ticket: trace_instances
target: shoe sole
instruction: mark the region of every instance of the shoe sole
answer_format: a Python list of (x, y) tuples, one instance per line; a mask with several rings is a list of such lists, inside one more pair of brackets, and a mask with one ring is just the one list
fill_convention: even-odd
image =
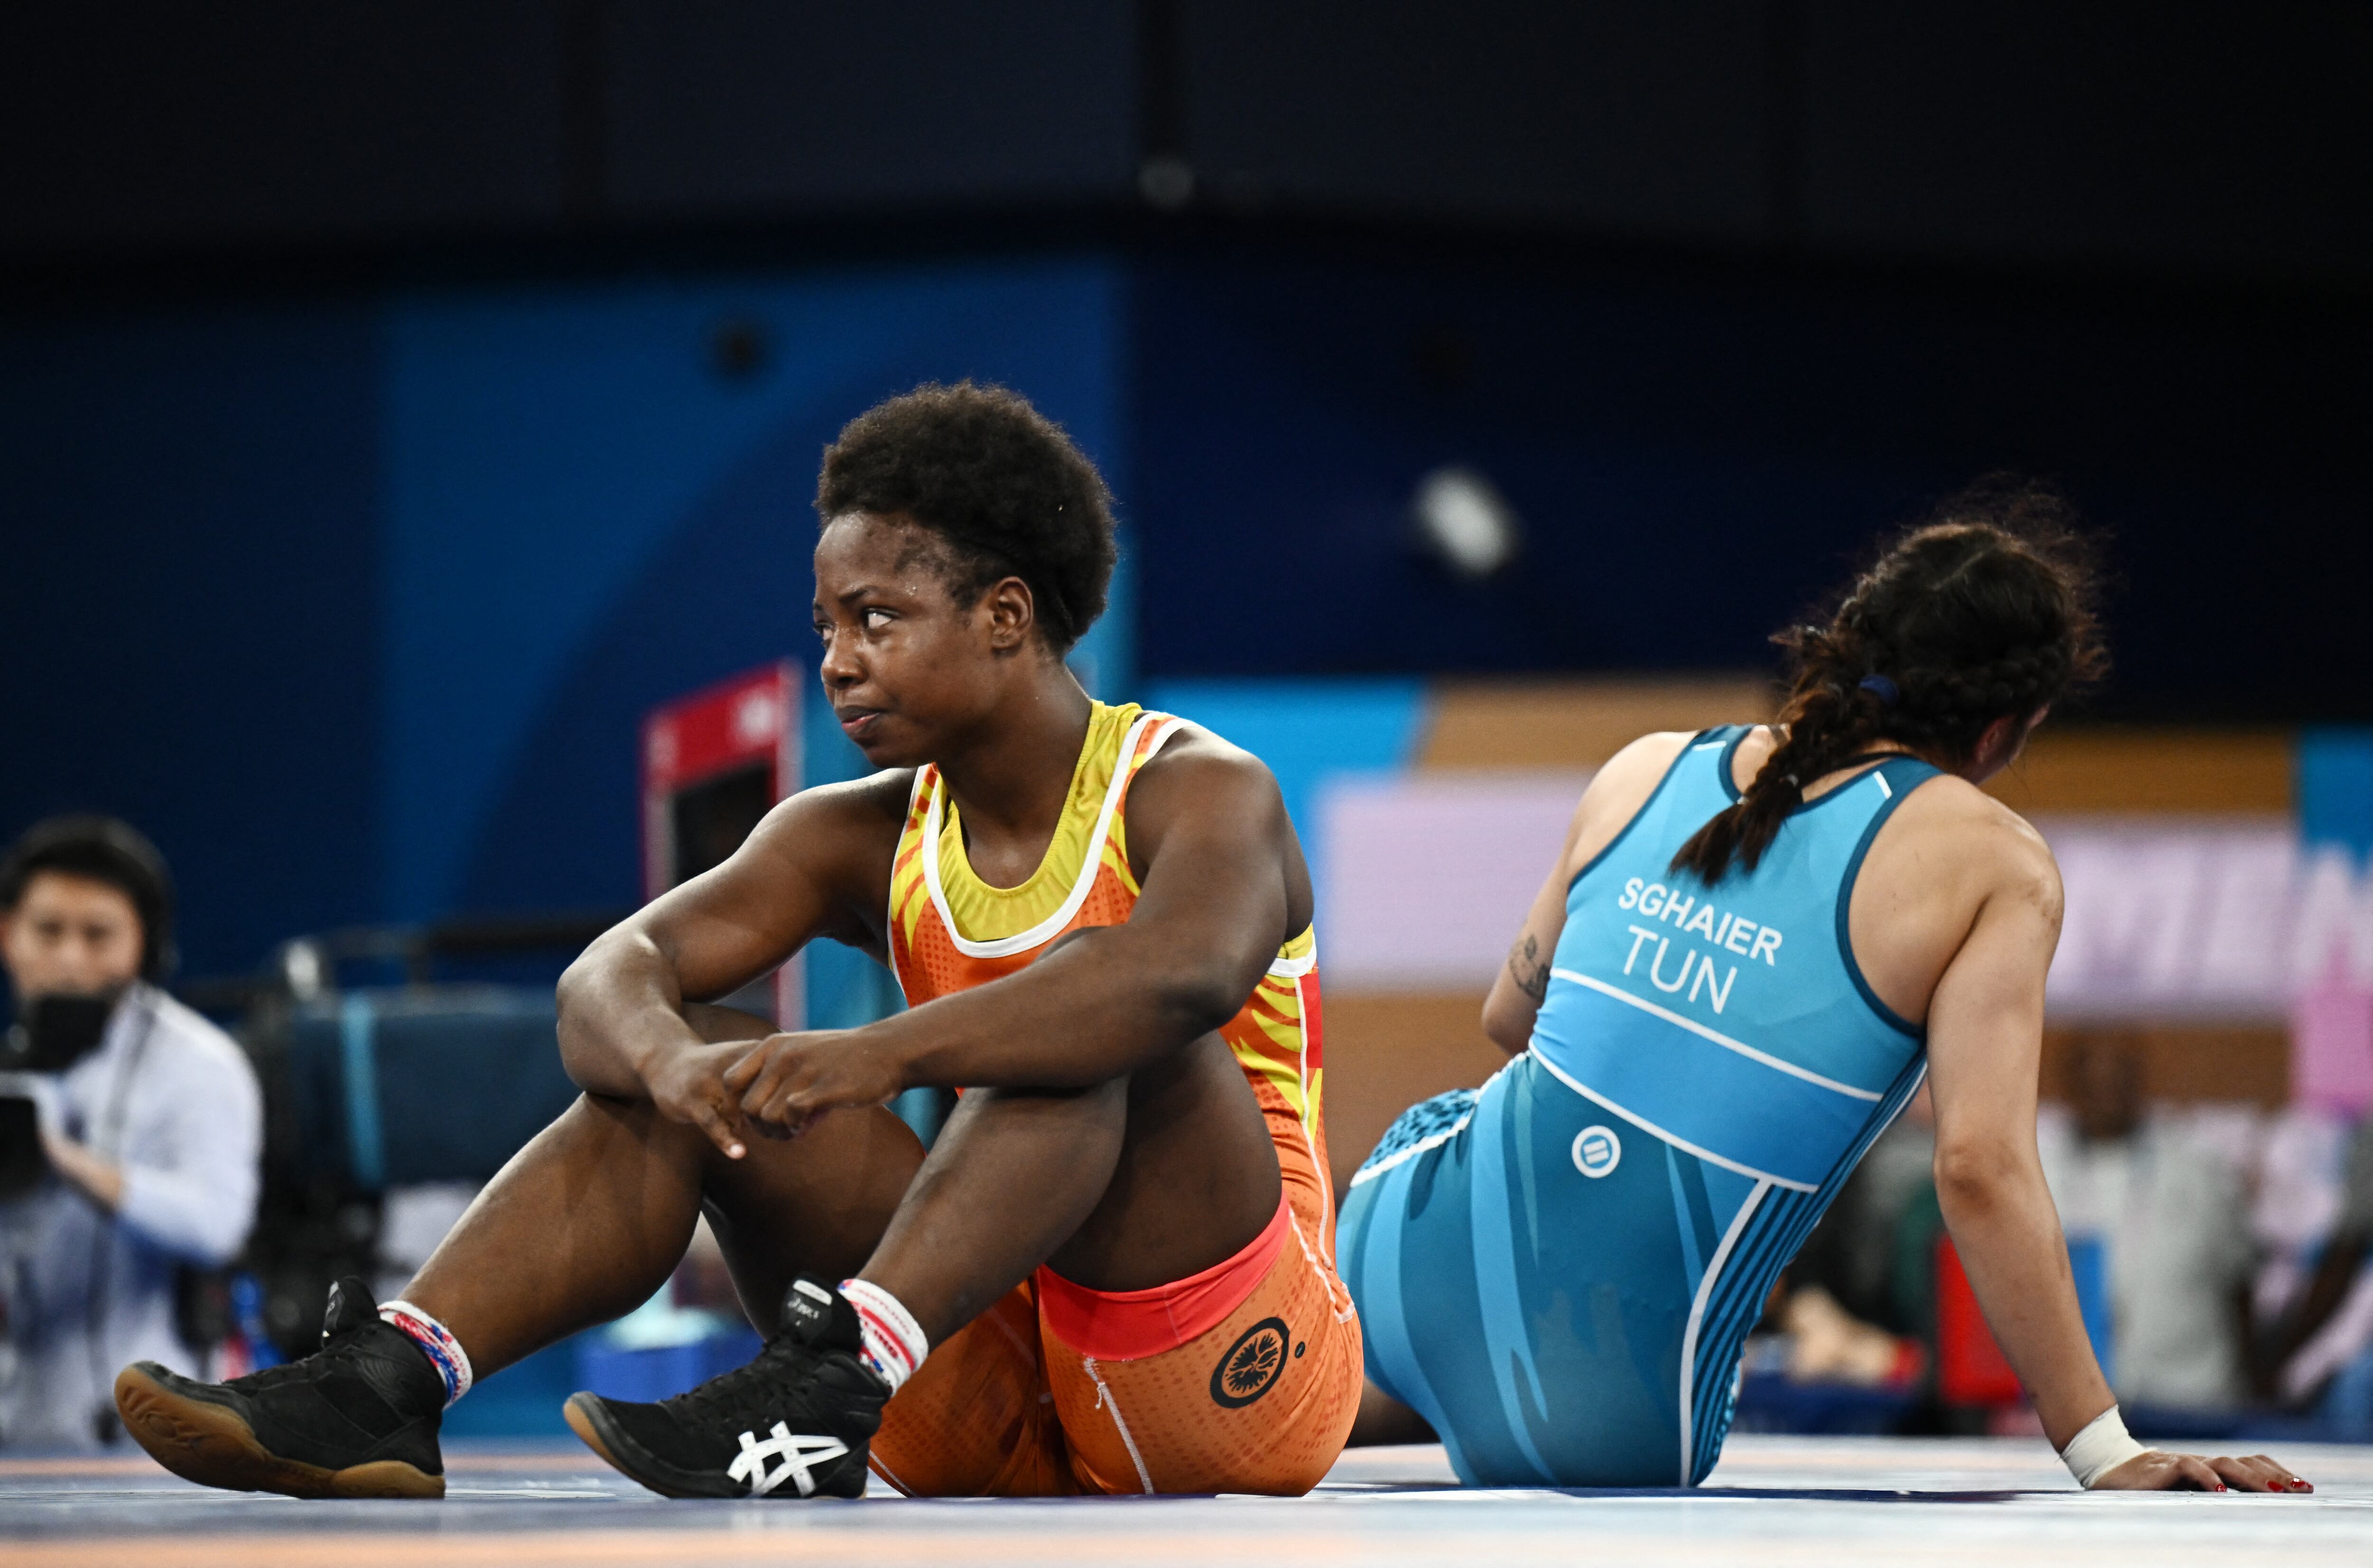
[(616, 1430), (596, 1396), (585, 1391), (573, 1394), (564, 1406), (564, 1420), (577, 1436), (611, 1468), (658, 1494), (672, 1498), (737, 1497), (741, 1493), (689, 1490), (658, 1477), (653, 1467), (629, 1462), (621, 1453), (640, 1457), (639, 1449)]
[(166, 1469), (193, 1482), (219, 1489), (275, 1492), (299, 1498), (443, 1498), (446, 1480), (402, 1460), (381, 1460), (334, 1470), (281, 1457), (265, 1449), (244, 1419), (232, 1409), (181, 1397), (134, 1366), (123, 1369), (114, 1384), (114, 1398), (126, 1432)]

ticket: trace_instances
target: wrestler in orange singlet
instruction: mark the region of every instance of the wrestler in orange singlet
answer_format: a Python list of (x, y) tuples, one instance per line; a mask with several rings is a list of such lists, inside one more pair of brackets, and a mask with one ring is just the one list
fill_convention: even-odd
[[(1280, 949), (1244, 1008), (1220, 1031), (1254, 1091), (1276, 1149), (1284, 1188), (1275, 1217), (1249, 1247), (1180, 1283), (1127, 1293), (1087, 1291), (1047, 1268), (936, 1352), (887, 1411), (873, 1450), (873, 1469), (905, 1491), (928, 1493), (1245, 1490), (1303, 1492), (1332, 1464), (1359, 1392), (1359, 1328), (1330, 1257), (1333, 1217), (1320, 1096), (1323, 1039), (1315, 932), (1306, 927)], [(1173, 716), (1096, 704), (1061, 823), (1039, 869), (1022, 885), (1000, 889), (980, 879), (965, 857), (958, 815), (935, 768), (919, 769), (893, 872), (890, 954), (910, 1004), (988, 983), (1029, 965), (1072, 930), (1127, 920), (1140, 894), (1126, 836), (1130, 781), (1184, 727)]]
[[(1186, 721), (1091, 701), (1063, 657), (1103, 608), (1116, 550), (1104, 483), (1062, 432), (1011, 393), (969, 386), (926, 388), (860, 415), (824, 457), (814, 559), (822, 683), (844, 731), (881, 771), (784, 802), (726, 863), (659, 898), (590, 946), (560, 984), (560, 1048), (584, 1096), (502, 1171), (397, 1300), (379, 1306), (361, 1280), (340, 1281), (315, 1356), (220, 1386), (144, 1363), (123, 1370), (116, 1392), (128, 1430), (168, 1468), (205, 1483), (324, 1496), (441, 1493), (440, 1412), (482, 1375), (647, 1300), (674, 1269), (703, 1211), (719, 1235), (745, 1308), (772, 1335), (753, 1363), (675, 1398), (645, 1405), (578, 1394), (567, 1419), (606, 1460), (670, 1495), (855, 1495), (872, 1466), (900, 1488), (930, 1494), (1306, 1491), (1328, 1469), (1352, 1423), (1362, 1389), (1360, 1327), (1334, 1269), (1320, 1094), (1321, 1037), (1310, 878), (1274, 779), (1257, 759)], [(864, 1029), (791, 1033), (696, 999), (729, 995), (825, 935), (891, 963), (913, 1006)], [(886, 1102), (918, 1085), (965, 1091), (928, 1156)]]

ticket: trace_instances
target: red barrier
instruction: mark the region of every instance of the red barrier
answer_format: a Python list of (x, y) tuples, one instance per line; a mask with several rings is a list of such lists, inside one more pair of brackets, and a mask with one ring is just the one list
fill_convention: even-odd
[(1938, 1235), (1935, 1262), (1938, 1391), (1946, 1405), (1985, 1407), (2015, 1405), (2024, 1398), (2023, 1387), (1987, 1327), (1974, 1293), (1949, 1237)]

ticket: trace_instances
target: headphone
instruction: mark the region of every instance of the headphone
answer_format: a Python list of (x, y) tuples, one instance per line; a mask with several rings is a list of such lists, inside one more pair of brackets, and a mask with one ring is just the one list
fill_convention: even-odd
[(88, 878), (116, 888), (133, 902), (144, 930), (140, 978), (161, 986), (179, 962), (173, 933), (176, 897), (173, 881), (164, 859), (150, 840), (124, 821), (101, 815), (81, 814), (48, 818), (29, 828), (0, 863), (0, 910), (15, 909), (33, 876), (44, 871)]

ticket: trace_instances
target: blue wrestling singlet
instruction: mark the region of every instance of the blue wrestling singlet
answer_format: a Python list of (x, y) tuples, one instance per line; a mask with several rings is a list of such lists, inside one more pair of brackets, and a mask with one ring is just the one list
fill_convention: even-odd
[(1355, 1176), (1338, 1223), (1338, 1259), (1365, 1326), (1368, 1376), (1432, 1422), (1461, 1479), (1473, 1485), (1694, 1486), (1712, 1469), (1730, 1424), (1741, 1348), (1772, 1285), (1857, 1161), (1915, 1090), (1926, 1068), (1922, 1031), (1888, 1011), (1864, 981), (1847, 937), (1849, 899), (1868, 846), (1898, 803), (1938, 769), (1910, 757), (1891, 759), (1792, 813), (1759, 865), (1712, 886), (1667, 867), (1682, 843), (1738, 796), (1731, 768), (1746, 726), (1697, 735), (1629, 825), (1575, 877), (1530, 1047), (1482, 1087), (1425, 1101), (1400, 1117)]

